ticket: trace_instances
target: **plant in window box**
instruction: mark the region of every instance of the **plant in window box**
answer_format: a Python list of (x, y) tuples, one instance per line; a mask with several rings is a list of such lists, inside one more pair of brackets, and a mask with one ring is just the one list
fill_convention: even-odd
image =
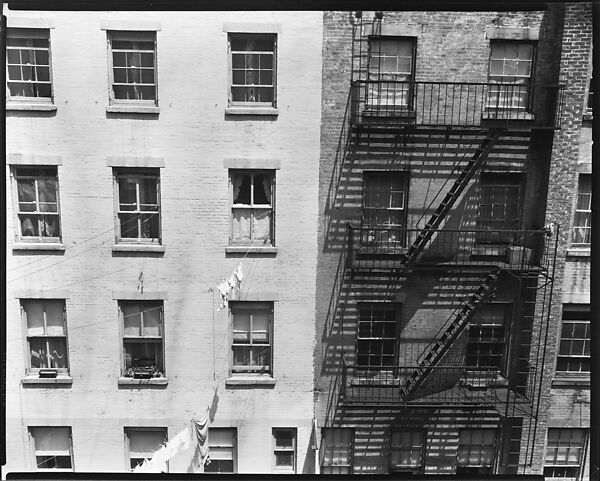
[(157, 371), (153, 359), (142, 359), (134, 358), (132, 362), (133, 377), (137, 379), (148, 379), (152, 377), (159, 377), (154, 375)]

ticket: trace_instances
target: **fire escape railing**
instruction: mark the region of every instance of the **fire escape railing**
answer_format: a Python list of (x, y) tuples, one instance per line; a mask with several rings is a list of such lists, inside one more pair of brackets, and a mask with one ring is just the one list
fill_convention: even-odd
[(554, 129), (560, 128), (564, 93), (562, 85), (485, 83), (463, 82), (410, 81), (376, 80), (356, 80), (352, 83), (351, 92), (352, 104), (351, 108), (350, 123), (355, 126), (409, 124), (407, 125), (482, 127), (491, 125), (508, 127), (519, 123), (526, 127)]
[[(532, 230), (497, 230), (443, 229), (435, 232), (417, 257), (414, 265), (458, 264), (472, 266), (489, 266), (494, 265), (513, 270), (537, 269), (548, 270), (548, 237), (549, 233), (546, 229)], [(348, 223), (348, 253), (347, 262), (350, 267), (375, 267), (386, 264), (391, 268), (399, 268), (406, 264), (409, 247), (423, 230), (419, 229), (404, 229), (400, 227), (388, 227), (354, 226)]]

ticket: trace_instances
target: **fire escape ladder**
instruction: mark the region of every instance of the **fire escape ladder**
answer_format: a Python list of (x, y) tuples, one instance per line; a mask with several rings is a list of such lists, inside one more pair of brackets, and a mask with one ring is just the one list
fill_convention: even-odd
[(409, 248), (404, 260), (406, 267), (410, 267), (417, 257), (422, 251), (440, 225), (446, 215), (460, 196), (477, 170), (484, 165), (498, 137), (499, 133), (496, 129), (491, 129), (486, 136), (469, 161), (464, 167), (448, 192), (416, 239)]
[(406, 385), (400, 388), (401, 397), (404, 399), (409, 399), (411, 394), (422, 384), (434, 367), (444, 356), (452, 344), (468, 325), (470, 319), (479, 305), (483, 303), (489, 298), (491, 293), (500, 274), (500, 268), (495, 268), (487, 277), (479, 287), (475, 293), (469, 295), (468, 299), (464, 303), (450, 318), (441, 329), (440, 332), (447, 326), (441, 337), (436, 336), (437, 340), (433, 342), (429, 345), (421, 359), (419, 366), (407, 380)]

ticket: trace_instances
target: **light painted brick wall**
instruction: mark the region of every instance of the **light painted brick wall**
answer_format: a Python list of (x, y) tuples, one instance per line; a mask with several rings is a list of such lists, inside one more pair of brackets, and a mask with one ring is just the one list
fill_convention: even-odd
[[(322, 18), (319, 12), (264, 12), (134, 12), (7, 12), (9, 28), (14, 18), (46, 18), (54, 21), (51, 37), (55, 113), (9, 112), (7, 118), (7, 153), (60, 156), (59, 177), (64, 254), (13, 252), (14, 231), (13, 188), (8, 184), (8, 261), (7, 440), (7, 471), (34, 470), (26, 429), (36, 425), (72, 426), (75, 469), (83, 471), (123, 471), (126, 467), (123, 426), (168, 426), (170, 436), (183, 429), (193, 416), (200, 417), (213, 397), (213, 351), (215, 358), (219, 402), (213, 426), (238, 428), (238, 473), (271, 472), (273, 459), (271, 427), (298, 427), (298, 472), (310, 472), (315, 302), (317, 207), (321, 81)], [(229, 372), (230, 332), (226, 311), (215, 312), (210, 289), (233, 271), (243, 255), (225, 254), (229, 233), (228, 171), (222, 162), (229, 158), (280, 160), (282, 169), (276, 171), (276, 255), (253, 254), (244, 259), (242, 293), (259, 299), (274, 292), (274, 388), (225, 388)], [(108, 156), (164, 157), (165, 166), (161, 171), (162, 230), (165, 255), (113, 254), (114, 218), (112, 167), (107, 166)], [(224, 22), (279, 24), (277, 86), (279, 117), (224, 117), (227, 100), (227, 35), (223, 30)], [(108, 114), (107, 39), (100, 23), (114, 20), (160, 22), (157, 36), (159, 115)], [(117, 302), (112, 296), (113, 289), (135, 291), (142, 271), (145, 291), (166, 291), (169, 297), (164, 302), (166, 370), (169, 383), (165, 389), (118, 388), (121, 348)], [(66, 302), (72, 387), (22, 386), (27, 353), (15, 290), (26, 288), (44, 289), (63, 288), (69, 293)], [(187, 472), (189, 459), (171, 463), (171, 472)]]

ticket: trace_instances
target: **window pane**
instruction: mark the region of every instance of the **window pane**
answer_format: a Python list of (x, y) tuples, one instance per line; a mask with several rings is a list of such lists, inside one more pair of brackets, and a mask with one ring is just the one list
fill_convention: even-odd
[(36, 453), (37, 452), (51, 451), (56, 452), (62, 452), (66, 454), (70, 453), (70, 428), (54, 427), (37, 427), (32, 429)]
[(162, 306), (158, 306), (154, 304), (143, 304), (143, 331), (142, 335), (147, 336), (162, 336), (161, 321)]
[(239, 346), (235, 345), (237, 346), (233, 346), (233, 362), (234, 366), (251, 366), (251, 347), (247, 346)]
[(141, 215), (141, 238), (151, 238), (155, 239), (159, 237), (159, 214), (150, 214), (148, 215)]
[(293, 460), (294, 456), (293, 453), (275, 453), (276, 465), (276, 466), (285, 467), (292, 467), (293, 465)]
[(129, 441), (129, 449), (131, 457), (136, 457), (137, 454), (147, 457), (151, 453), (158, 451), (167, 438), (166, 434), (166, 430), (155, 431), (153, 430), (140, 430), (128, 429), (127, 434)]
[(27, 203), (36, 201), (35, 188), (35, 181), (32, 179), (18, 179), (18, 197), (19, 203)]
[(234, 343), (250, 343), (250, 313), (247, 311), (234, 311), (233, 318), (233, 337)]
[(134, 179), (119, 178), (119, 201), (121, 210), (130, 210), (134, 209), (137, 204), (137, 183)]
[(46, 338), (29, 338), (30, 356), (31, 369), (47, 368), (49, 367), (48, 362), (46, 342)]
[(69, 469), (72, 467), (71, 463), (71, 459), (70, 455), (66, 456), (59, 456), (53, 455), (51, 456), (36, 456), (36, 464), (39, 469)]
[(125, 336), (142, 336), (141, 327), (141, 320), (140, 305), (133, 303), (123, 303), (122, 306), (124, 325), (124, 332)]
[(49, 344), (50, 366), (51, 368), (64, 369), (68, 368), (67, 359), (67, 353), (66, 338), (62, 337), (63, 338), (52, 338), (48, 339)]
[(44, 327), (44, 321), (43, 302), (38, 300), (23, 300), (22, 303), (23, 309), (25, 313), (27, 323), (28, 335), (36, 335), (45, 334)]
[(234, 434), (233, 430), (229, 429), (221, 428), (209, 428), (209, 445), (211, 448), (215, 446), (234, 446)]
[(251, 211), (244, 209), (233, 209), (232, 230), (232, 242), (237, 243), (248, 243), (250, 240), (250, 229)]
[(233, 204), (243, 204), (250, 205), (251, 180), (251, 176), (248, 174), (232, 174), (233, 194)]
[(276, 448), (281, 448), (294, 449), (294, 442), (295, 436), (293, 432), (284, 430), (279, 430), (275, 432)]
[(271, 204), (271, 180), (270, 176), (263, 174), (259, 174), (254, 176), (254, 204)]
[(150, 178), (144, 178), (140, 183), (140, 203), (146, 205), (156, 205), (158, 201), (157, 192), (157, 183), (156, 179)]
[(46, 311), (47, 335), (64, 335), (64, 301), (60, 300), (46, 300), (44, 303)]
[(254, 209), (253, 236), (253, 243), (258, 244), (271, 244), (271, 209)]

